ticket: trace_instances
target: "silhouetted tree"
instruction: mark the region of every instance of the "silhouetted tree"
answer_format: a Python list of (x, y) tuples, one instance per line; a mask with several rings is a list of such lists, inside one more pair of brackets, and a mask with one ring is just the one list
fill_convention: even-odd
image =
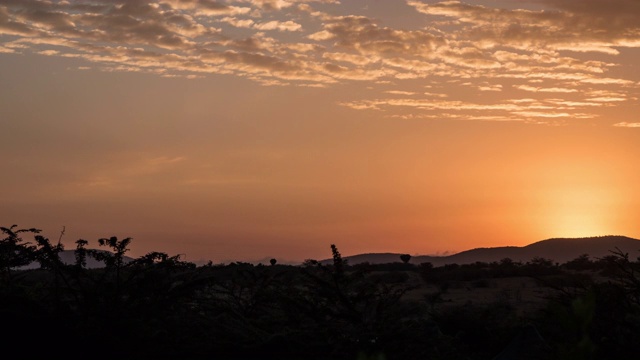
[[(271, 267), (239, 262), (199, 267), (161, 252), (151, 252), (136, 259), (125, 258), (131, 239), (103, 238), (97, 244), (108, 249), (91, 249), (87, 240), (76, 241), (75, 264), (67, 265), (61, 261), (62, 246), (39, 235), (23, 240), (24, 233), (38, 234), (38, 229), (19, 229), (15, 226), (0, 229), (0, 318), (9, 335), (3, 334), (2, 340), (18, 349), (27, 349), (35, 357), (50, 357), (52, 349), (69, 339), (74, 339), (74, 350), (80, 357), (92, 352), (94, 358), (134, 358), (142, 360), (164, 358), (202, 359), (209, 358), (227, 359), (262, 358), (325, 360), (383, 359), (392, 360), (419, 359), (487, 359), (528, 337), (517, 336), (525, 321), (533, 323), (550, 347), (548, 356), (517, 348), (517, 356), (556, 359), (576, 358), (621, 359), (635, 353), (640, 342), (640, 261), (618, 250), (595, 263), (585, 256), (574, 260), (575, 269), (606, 269), (595, 277), (593, 271), (567, 271), (543, 258), (535, 258), (524, 264), (506, 258), (494, 263), (452, 264), (435, 267), (432, 263), (412, 264), (409, 254), (389, 264), (347, 264), (335, 245), (331, 246), (333, 263), (306, 259), (302, 266), (277, 265), (277, 259), (270, 259)], [(533, 274), (548, 284), (540, 311), (522, 312), (513, 304), (497, 300), (487, 304), (474, 299), (464, 304), (448, 299), (448, 289), (458, 289), (462, 282), (484, 281), (486, 288), (503, 285), (501, 279), (486, 280), (493, 277), (522, 276)], [(416, 275), (421, 276), (430, 289), (435, 284), (437, 289), (421, 296), (422, 291), (403, 296), (414, 287)], [(33, 343), (33, 337), (27, 336), (34, 329), (48, 334)], [(87, 260), (99, 260), (105, 266), (87, 269)], [(21, 270), (21, 266), (35, 262), (42, 266), (38, 269)], [(578, 276), (594, 281), (577, 282)]]
[(591, 269), (595, 267), (595, 263), (590, 260), (590, 256), (587, 254), (582, 254), (576, 258), (565, 263), (563, 266), (564, 267), (571, 270), (587, 270)]
[(31, 233), (38, 234), (41, 230), (33, 228), (27, 229), (17, 229), (17, 224), (9, 227), (0, 227), (0, 231), (6, 236), (0, 242), (0, 270), (2, 273), (2, 280), (8, 283), (12, 283), (12, 272), (16, 268), (30, 264), (35, 258), (35, 253), (36, 247), (30, 243), (23, 240), (20, 236), (21, 233)]
[[(335, 245), (331, 245), (333, 260), (333, 266), (310, 260), (300, 270), (308, 281), (297, 285), (299, 293), (291, 303), (298, 310), (290, 313), (307, 317), (305, 329), (315, 323), (317, 327), (317, 335), (326, 336), (326, 341), (331, 344), (331, 353), (327, 358), (344, 358), (351, 359), (366, 356), (374, 356), (389, 355), (393, 353), (392, 349), (404, 352), (404, 342), (411, 330), (409, 324), (413, 324), (406, 315), (410, 307), (405, 308), (401, 300), (405, 293), (416, 287), (408, 283), (409, 276), (405, 273), (395, 272), (370, 272), (369, 266), (348, 266)], [(357, 349), (360, 355), (352, 352)]]
[(346, 261), (343, 260), (340, 253), (337, 248), (335, 244), (331, 244), (332, 255), (333, 259), (333, 264), (336, 276), (340, 277), (343, 274)]

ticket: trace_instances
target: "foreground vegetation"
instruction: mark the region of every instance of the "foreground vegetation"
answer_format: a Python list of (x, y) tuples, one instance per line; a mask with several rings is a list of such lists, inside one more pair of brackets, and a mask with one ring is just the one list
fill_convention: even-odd
[[(274, 258), (269, 265), (241, 263), (197, 265), (156, 251), (128, 262), (125, 255), (132, 239), (105, 238), (97, 240), (98, 249), (89, 248), (89, 241), (77, 240), (74, 265), (61, 262), (63, 246), (39, 235), (39, 229), (19, 229), (16, 225), (0, 229), (0, 313), (3, 329), (3, 343), (22, 357), (102, 358), (257, 359), (480, 359), (618, 359), (640, 354), (640, 261), (612, 248), (611, 256), (591, 260), (587, 254), (561, 265), (540, 257), (523, 264), (506, 258), (499, 262), (435, 267), (428, 263), (413, 266), (406, 255), (396, 263), (349, 265), (332, 244), (333, 263), (326, 265), (312, 259), (299, 266), (279, 265)], [(103, 262), (102, 268), (87, 269), (87, 258)], [(33, 261), (40, 263), (40, 269), (18, 270)], [(492, 289), (492, 298), (481, 297)]]

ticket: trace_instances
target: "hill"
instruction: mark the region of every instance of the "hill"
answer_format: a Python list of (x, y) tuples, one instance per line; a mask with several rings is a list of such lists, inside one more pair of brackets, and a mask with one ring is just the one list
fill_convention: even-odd
[[(633, 260), (640, 255), (640, 240), (624, 236), (611, 236), (605, 236), (578, 238), (554, 238), (540, 241), (521, 247), (514, 246), (482, 248), (477, 248), (446, 256), (437, 256), (421, 255), (412, 257), (409, 263), (418, 264), (430, 261), (434, 266), (441, 266), (447, 264), (465, 264), (477, 262), (488, 262), (499, 261), (505, 258), (510, 258), (515, 261), (526, 262), (536, 257), (546, 258), (558, 263), (563, 263), (574, 259), (583, 254), (587, 254), (593, 259), (600, 258), (611, 254), (616, 248), (629, 254)], [(343, 257), (352, 265), (365, 262), (373, 264), (399, 262), (401, 253), (371, 253)], [(330, 263), (332, 259), (325, 259), (322, 263)]]

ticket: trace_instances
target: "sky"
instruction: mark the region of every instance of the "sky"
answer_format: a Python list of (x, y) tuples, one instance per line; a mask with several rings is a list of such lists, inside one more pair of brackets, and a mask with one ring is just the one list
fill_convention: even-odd
[(547, 238), (613, 235), (640, 237), (640, 2), (636, 0), (495, 0), (444, 1), (318, 0), (0, 0), (0, 197), (0, 225), (42, 229), (42, 234), (72, 250), (79, 238), (94, 244), (103, 237), (133, 238), (130, 257), (158, 250), (191, 261), (257, 261), (274, 257), (282, 262), (330, 258), (330, 244), (335, 244), (343, 255), (376, 252), (443, 255), (478, 247), (522, 246)]

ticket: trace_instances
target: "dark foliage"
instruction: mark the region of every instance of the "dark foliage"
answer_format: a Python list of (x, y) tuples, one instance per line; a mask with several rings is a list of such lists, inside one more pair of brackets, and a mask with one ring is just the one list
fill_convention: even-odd
[[(385, 359), (508, 359), (517, 354), (535, 359), (598, 359), (627, 358), (636, 353), (640, 337), (640, 264), (623, 253), (614, 250), (610, 256), (593, 262), (585, 255), (560, 266), (540, 257), (523, 264), (506, 258), (499, 262), (435, 267), (429, 263), (413, 265), (408, 260), (391, 264), (361, 264), (350, 266), (342, 257), (336, 245), (331, 245), (332, 263), (326, 265), (310, 259), (300, 266), (281, 265), (273, 258), (268, 266), (243, 263), (198, 266), (164, 253), (152, 252), (131, 261), (126, 256), (132, 238), (103, 237), (97, 241), (98, 249), (91, 249), (87, 240), (76, 241), (75, 264), (62, 263), (59, 254), (64, 250), (60, 242), (53, 244), (36, 229), (18, 229), (16, 225), (2, 229), (0, 244), (0, 312), (5, 330), (3, 342), (26, 357), (174, 359)], [(449, 305), (445, 295), (452, 284), (463, 281), (473, 285), (469, 290), (488, 288), (493, 280), (511, 277), (532, 277), (552, 291), (541, 311), (522, 317), (512, 303), (498, 299), (490, 304)], [(421, 297), (407, 297), (421, 282), (439, 289)], [(34, 262), (41, 264), (38, 270), (20, 270), (21, 266)], [(87, 259), (100, 261), (104, 266), (93, 269), (87, 268)], [(595, 274), (606, 277), (604, 281), (594, 281)], [(28, 241), (22, 239), (26, 235), (34, 236)]]

